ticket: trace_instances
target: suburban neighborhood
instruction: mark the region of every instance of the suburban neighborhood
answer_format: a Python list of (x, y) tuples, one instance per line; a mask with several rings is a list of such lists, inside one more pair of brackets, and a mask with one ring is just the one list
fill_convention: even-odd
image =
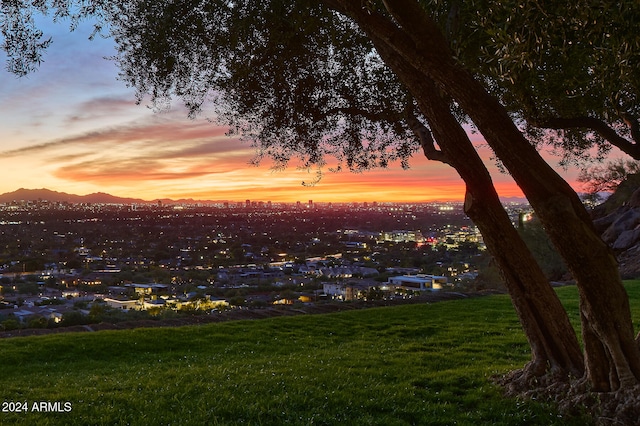
[[(285, 205), (250, 201), (212, 205), (166, 204), (80, 204), (39, 200), (35, 201), (15, 201), (0, 205), (0, 324), (3, 330), (35, 327), (48, 328), (92, 322), (202, 314), (209, 315), (232, 309), (262, 309), (266, 307), (411, 298), (421, 293), (473, 287), (485, 257), (482, 238), (463, 213), (461, 203), (401, 204), (386, 203), (320, 204), (311, 202)], [(515, 222), (525, 206), (511, 209)]]

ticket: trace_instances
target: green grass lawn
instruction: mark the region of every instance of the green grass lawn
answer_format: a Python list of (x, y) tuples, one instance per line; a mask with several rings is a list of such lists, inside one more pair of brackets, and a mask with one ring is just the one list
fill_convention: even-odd
[[(202, 425), (206, 424), (295, 425), (373, 424), (382, 425), (480, 425), (489, 424), (514, 425), (585, 424), (583, 419), (562, 419), (550, 405), (502, 398), (500, 390), (489, 381), (491, 376), (524, 366), (529, 358), (529, 349), (507, 296), (494, 296), (421, 305), (378, 308), (329, 314), (230, 322), (200, 326), (77, 333), (0, 340), (2, 409), (10, 411), (16, 407), (8, 403), (26, 403), (29, 412), (0, 412), (0, 424), (49, 425)], [(573, 286), (557, 290), (576, 322), (577, 294)], [(640, 282), (628, 283), (636, 327), (640, 318)], [(42, 401), (63, 412), (39, 412), (32, 409)]]

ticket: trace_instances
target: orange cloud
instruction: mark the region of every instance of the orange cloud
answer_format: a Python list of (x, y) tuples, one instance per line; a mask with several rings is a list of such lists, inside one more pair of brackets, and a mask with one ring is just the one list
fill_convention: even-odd
[[(206, 120), (187, 120), (177, 112), (158, 114), (130, 120), (126, 125), (112, 125), (15, 149), (5, 151), (2, 156), (6, 161), (39, 163), (46, 174), (41, 177), (36, 186), (51, 186), (57, 190), (85, 188), (84, 193), (99, 191), (110, 192), (116, 195), (150, 199), (159, 198), (221, 200), (305, 201), (311, 199), (321, 202), (378, 201), (402, 201), (461, 200), (464, 196), (464, 184), (453, 169), (440, 163), (428, 161), (420, 155), (416, 155), (409, 170), (403, 170), (398, 166), (356, 174), (347, 172), (325, 173), (319, 183), (313, 186), (303, 186), (301, 182), (313, 182), (316, 177), (314, 171), (298, 170), (294, 166), (284, 171), (273, 172), (268, 161), (259, 167), (248, 165), (255, 152), (249, 145), (225, 136), (226, 128), (217, 126)], [(117, 98), (105, 98), (84, 104), (87, 113), (70, 116), (69, 121), (89, 121), (120, 110), (123, 106)], [(493, 172), (496, 187), (502, 196), (521, 196), (521, 192), (508, 176), (497, 173), (491, 160), (486, 160)], [(491, 157), (486, 152), (482, 157)]]

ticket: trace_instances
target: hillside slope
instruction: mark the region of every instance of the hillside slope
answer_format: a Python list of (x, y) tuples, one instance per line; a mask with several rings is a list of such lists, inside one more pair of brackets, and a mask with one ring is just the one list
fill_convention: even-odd
[[(414, 305), (375, 308), (328, 314), (271, 318), (255, 321), (236, 321), (196, 326), (75, 333), (2, 339), (0, 345), (4, 367), (0, 380), (0, 392), (4, 401), (14, 402), (13, 411), (0, 413), (1, 424), (45, 425), (126, 424), (136, 425), (161, 424), (365, 425), (452, 424), (538, 425), (585, 424), (585, 420), (558, 414), (551, 405), (502, 398), (501, 390), (491, 382), (491, 377), (523, 366), (529, 359), (529, 349), (508, 297), (502, 294), (488, 297)], [(573, 318), (577, 318), (578, 296), (573, 286), (557, 289)], [(630, 293), (637, 302), (639, 284), (632, 285)], [(14, 412), (18, 403), (26, 412)], [(634, 315), (640, 316), (634, 303)], [(37, 410), (42, 405), (50, 411)]]

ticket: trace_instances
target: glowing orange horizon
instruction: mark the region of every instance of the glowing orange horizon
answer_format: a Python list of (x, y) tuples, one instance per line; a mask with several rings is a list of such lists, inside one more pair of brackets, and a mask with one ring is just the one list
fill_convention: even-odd
[[(145, 199), (178, 199), (243, 201), (247, 199), (260, 201), (287, 202), (314, 200), (321, 202), (422, 202), (440, 200), (463, 200), (464, 184), (452, 168), (417, 155), (411, 162), (411, 168), (405, 171), (395, 164), (386, 169), (379, 169), (361, 173), (339, 172), (324, 172), (320, 181), (311, 186), (303, 186), (302, 182), (315, 182), (317, 172), (297, 169), (293, 166), (283, 171), (271, 171), (268, 161), (259, 167), (249, 165), (254, 152), (247, 144), (225, 136), (225, 129), (204, 120), (191, 121), (176, 113), (171, 115), (147, 115), (133, 122), (103, 127), (75, 134), (65, 132), (56, 138), (42, 137), (38, 143), (15, 144), (15, 148), (3, 151), (0, 157), (0, 166), (12, 180), (0, 182), (0, 191), (9, 192), (21, 188), (43, 188), (80, 195), (103, 191), (121, 197)], [(520, 196), (522, 192), (504, 175), (496, 174), (496, 187), (503, 196)], [(106, 107), (95, 101), (85, 106), (85, 112), (90, 108), (101, 110)], [(104, 102), (111, 108), (114, 102), (109, 99)]]
[[(274, 173), (265, 167), (258, 168), (246, 166), (233, 172), (235, 179), (224, 178), (218, 183), (204, 179), (197, 183), (197, 179), (152, 179), (155, 175), (147, 176), (146, 180), (138, 182), (131, 181), (127, 184), (122, 181), (133, 177), (126, 174), (119, 175), (111, 181), (105, 177), (101, 177), (98, 184), (87, 185), (81, 176), (71, 175), (55, 183), (29, 186), (35, 188), (45, 187), (52, 190), (83, 195), (98, 192), (104, 192), (121, 197), (142, 199), (148, 201), (158, 199), (243, 202), (247, 200), (291, 203), (312, 201), (321, 203), (334, 202), (410, 202), (415, 203), (439, 201), (463, 201), (466, 187), (461, 179), (453, 174), (444, 174), (443, 170), (434, 169), (430, 171), (428, 165), (423, 167), (428, 173), (423, 170), (379, 170), (358, 174), (346, 172), (336, 173), (326, 173), (318, 183), (312, 186), (302, 186), (302, 180), (310, 181), (307, 172), (292, 170)], [(522, 197), (522, 191), (505, 176), (494, 183), (499, 195), (505, 197)], [(4, 192), (17, 190), (6, 183), (0, 185)], [(433, 173), (440, 175), (434, 178)]]
[[(0, 166), (11, 179), (0, 183), (0, 192), (10, 192), (20, 188), (43, 188), (82, 195), (103, 191), (116, 196), (148, 200), (161, 199), (178, 199), (243, 201), (247, 199), (259, 201), (290, 202), (313, 200), (319, 202), (405, 202), (458, 201), (464, 199), (465, 185), (454, 169), (441, 163), (429, 161), (419, 155), (412, 159), (410, 170), (403, 170), (397, 165), (361, 173), (339, 172), (325, 172), (315, 185), (303, 186), (302, 182), (314, 182), (317, 177), (314, 171), (300, 170), (292, 167), (282, 171), (271, 171), (268, 163), (257, 167), (249, 165), (254, 152), (249, 146), (224, 135), (224, 130), (205, 121), (168, 120), (164, 117), (151, 116), (138, 123), (57, 138), (4, 151), (0, 157)], [(487, 159), (487, 164), (492, 173), (497, 192), (504, 197), (523, 197), (522, 193), (509, 176), (499, 173), (491, 160)]]
[[(188, 121), (184, 107), (173, 104), (168, 112), (155, 114), (143, 106), (135, 105), (134, 91), (115, 79), (119, 70), (114, 63), (103, 59), (114, 53), (113, 41), (98, 38), (90, 43), (82, 34), (90, 35), (94, 28), (87, 23), (70, 35), (65, 25), (49, 28), (56, 41), (48, 50), (47, 59), (35, 73), (24, 79), (7, 79), (0, 102), (0, 167), (6, 179), (0, 180), (0, 193), (11, 192), (21, 188), (43, 188), (80, 195), (103, 192), (117, 196), (148, 200), (173, 199), (292, 202), (313, 200), (319, 202), (402, 202), (455, 201), (464, 199), (465, 185), (453, 169), (443, 164), (428, 161), (418, 153), (412, 160), (410, 170), (404, 171), (394, 164), (387, 170), (377, 170), (359, 174), (347, 173), (326, 173), (320, 182), (310, 188), (300, 183), (315, 181), (315, 174), (293, 168), (280, 172), (272, 173), (268, 164), (257, 168), (248, 165), (253, 153), (247, 145), (225, 136), (225, 129), (202, 119)], [(499, 195), (506, 197), (521, 197), (522, 193), (509, 177), (497, 171), (480, 135), (472, 134), (472, 139), (491, 172)], [(576, 190), (575, 173), (564, 174)]]

